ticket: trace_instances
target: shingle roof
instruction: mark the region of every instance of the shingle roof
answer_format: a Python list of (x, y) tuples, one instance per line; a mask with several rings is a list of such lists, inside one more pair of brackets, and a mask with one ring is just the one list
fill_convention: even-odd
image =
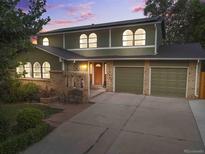
[(162, 20), (162, 18), (160, 17), (153, 17), (149, 18), (145, 18), (129, 20), (113, 22), (108, 23), (94, 24), (82, 26), (73, 27), (65, 28), (58, 29), (46, 32), (39, 33), (39, 35), (49, 34), (56, 33), (66, 32), (73, 31), (84, 30), (96, 28), (102, 28), (118, 26), (127, 25), (137, 24), (146, 23), (157, 22), (157, 21), (161, 22)]
[(48, 53), (56, 56), (66, 60), (69, 59), (84, 59), (85, 57), (81, 55), (71, 52), (70, 52), (67, 50), (62, 48), (47, 46), (37, 45), (36, 48), (40, 50), (44, 51)]
[[(205, 60), (205, 52), (199, 43), (191, 43), (187, 44), (175, 44), (163, 46), (160, 47), (157, 55), (141, 55), (137, 54), (133, 55), (127, 54), (115, 54), (118, 52), (120, 53), (125, 52), (129, 53), (130, 52), (134, 52), (133, 49), (120, 49), (116, 50), (112, 49), (101, 49), (93, 52), (91, 48), (90, 52), (91, 52), (95, 53), (91, 56), (91, 55), (86, 56), (86, 54), (90, 50), (80, 50), (82, 51), (74, 50), (67, 50), (59, 48), (53, 47), (51, 47), (37, 46), (37, 48), (67, 60), (111, 60), (124, 59), (122, 60), (131, 59), (137, 59), (142, 60), (146, 59), (155, 60), (169, 60), (167, 59), (176, 60)], [(106, 50), (110, 51), (108, 53), (110, 54), (99, 54), (100, 52), (104, 53), (107, 51)], [(139, 48), (134, 50), (139, 51)], [(153, 52), (154, 54), (154, 50), (153, 48)]]

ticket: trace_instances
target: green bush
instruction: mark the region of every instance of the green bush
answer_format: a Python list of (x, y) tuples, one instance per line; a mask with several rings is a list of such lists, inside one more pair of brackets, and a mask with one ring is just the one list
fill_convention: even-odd
[(22, 131), (26, 130), (30, 128), (34, 128), (39, 124), (40, 124), (44, 116), (43, 112), (41, 110), (33, 108), (26, 108), (24, 109), (18, 113), (16, 121), (17, 121), (17, 128), (21, 131)]
[(14, 154), (18, 153), (23, 150), (30, 145), (41, 140), (42, 138), (50, 132), (50, 129), (49, 125), (45, 124), (46, 123), (42, 123), (40, 124), (34, 128), (29, 129), (23, 133), (9, 138), (0, 144), (0, 154)]
[(10, 125), (9, 120), (5, 117), (3, 113), (0, 113), (0, 142), (6, 139), (7, 135), (8, 136), (10, 132)]
[(5, 90), (1, 92), (3, 93), (2, 94), (0, 98), (3, 102), (11, 103), (16, 102), (26, 101), (39, 100), (39, 88), (36, 84), (32, 83), (23, 84), (18, 80), (14, 79), (10, 79), (6, 84)]
[(22, 96), (22, 100), (27, 101), (37, 100), (38, 98), (39, 89), (37, 85), (33, 83), (26, 83), (28, 84), (23, 84), (20, 88), (20, 89)]

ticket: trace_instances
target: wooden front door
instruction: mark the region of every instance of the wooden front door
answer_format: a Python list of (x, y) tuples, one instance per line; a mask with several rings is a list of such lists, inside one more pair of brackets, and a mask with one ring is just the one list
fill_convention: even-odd
[(102, 63), (94, 63), (94, 84), (97, 85), (102, 85)]

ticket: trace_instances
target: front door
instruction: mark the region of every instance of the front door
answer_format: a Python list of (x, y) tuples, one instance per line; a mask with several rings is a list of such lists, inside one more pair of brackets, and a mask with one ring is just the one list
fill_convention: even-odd
[(102, 85), (102, 63), (94, 63), (94, 84), (97, 85)]

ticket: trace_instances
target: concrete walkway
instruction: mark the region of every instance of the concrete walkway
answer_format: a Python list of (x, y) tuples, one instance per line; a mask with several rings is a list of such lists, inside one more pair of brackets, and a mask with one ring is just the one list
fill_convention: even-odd
[(189, 101), (190, 105), (196, 121), (201, 135), (204, 145), (205, 147), (205, 100), (191, 100), (193, 101)]
[(60, 126), (51, 133), (40, 142), (32, 146), (25, 151), (24, 154), (139, 154), (172, 154), (195, 153), (204, 153), (204, 148), (191, 110), (187, 100), (183, 99), (170, 98), (154, 97), (149, 96), (149, 97), (131, 94), (103, 93), (92, 100), (96, 103)]

